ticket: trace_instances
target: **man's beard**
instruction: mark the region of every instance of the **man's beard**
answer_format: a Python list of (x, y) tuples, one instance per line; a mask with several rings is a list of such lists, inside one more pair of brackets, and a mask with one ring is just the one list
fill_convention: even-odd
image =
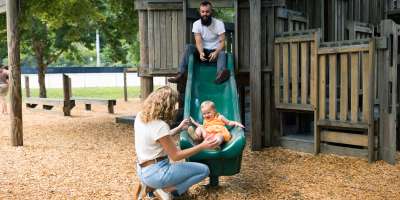
[(204, 16), (200, 18), (201, 20), (202, 25), (207, 26), (211, 25), (212, 21), (212, 17), (210, 16)]

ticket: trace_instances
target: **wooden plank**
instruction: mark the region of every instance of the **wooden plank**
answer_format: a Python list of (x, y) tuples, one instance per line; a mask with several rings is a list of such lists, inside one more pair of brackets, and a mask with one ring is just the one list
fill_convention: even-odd
[(367, 135), (359, 134), (345, 133), (347, 132), (330, 131), (325, 130), (321, 131), (321, 141), (336, 143), (343, 144), (347, 144), (352, 145), (368, 147), (368, 137)]
[(313, 34), (314, 40), (310, 45), (311, 45), (310, 54), (310, 73), (311, 71), (310, 76), (310, 89), (311, 103), (317, 111), (318, 105), (318, 79), (318, 62), (317, 49), (319, 37), (319, 33), (315, 33)]
[(358, 100), (359, 88), (359, 58), (358, 53), (352, 53), (351, 56), (351, 81), (350, 79), (351, 87), (351, 121), (353, 122), (357, 122), (358, 120), (358, 108), (359, 104)]
[(336, 66), (337, 60), (337, 54), (330, 54), (329, 57), (329, 119), (334, 120), (336, 119), (336, 110), (337, 106), (336, 102), (337, 94), (337, 64)]
[(268, 66), (273, 66), (274, 63), (274, 59), (273, 55), (274, 51), (272, 50), (274, 46), (275, 32), (275, 28), (274, 23), (275, 25), (275, 20), (274, 7), (271, 7), (267, 8), (267, 37), (268, 51), (267, 49), (268, 55), (267, 53), (268, 61)]
[(326, 111), (326, 56), (324, 55), (320, 55), (319, 58), (319, 67), (318, 65), (319, 71), (319, 105), (319, 119), (325, 119)]
[[(143, 22), (147, 21), (147, 31), (146, 29), (145, 31), (146, 27), (144, 23), (141, 32), (142, 30), (143, 34), (148, 33), (148, 34), (147, 38), (148, 42), (146, 42), (144, 34), (141, 40), (141, 46), (145, 45), (143, 44), (148, 44), (146, 50), (147, 52), (148, 50), (148, 63), (142, 62), (141, 61), (141, 66), (143, 66), (148, 65), (147, 69), (151, 69), (155, 67), (155, 61), (154, 63), (155, 57), (155, 51), (154, 30), (154, 12), (147, 12), (148, 16), (146, 20), (144, 16), (142, 18)], [(141, 51), (141, 54), (144, 53), (147, 55), (147, 53)], [(140, 11), (139, 14), (143, 12), (145, 11)], [(140, 16), (139, 19), (140, 21)]]
[(314, 151), (313, 147), (314, 145), (313, 141), (305, 140), (284, 136), (282, 137), (280, 137), (280, 143), (282, 147), (298, 151), (309, 153), (313, 153)]
[(314, 40), (312, 36), (313, 35), (299, 35), (301, 36), (296, 36), (288, 37), (290, 36), (279, 37), (275, 38), (275, 43), (286, 43), (303, 42), (307, 42), (312, 41)]
[(261, 118), (262, 120), (261, 112), (258, 112), (260, 107), (258, 106), (262, 104), (261, 91), (261, 49), (262, 47), (260, 42), (261, 40), (261, 0), (249, 0), (250, 10), (250, 25), (251, 31), (250, 36), (250, 44), (251, 48), (250, 51), (253, 58), (250, 61), (251, 66), (250, 71), (250, 77), (251, 99), (251, 115), (253, 120), (251, 125), (252, 131), (252, 149), (257, 150), (261, 149), (262, 143), (261, 132), (262, 134), (262, 129)]
[[(212, 4), (214, 8), (232, 8), (234, 5), (232, 0), (219, 0), (217, 1), (212, 1)], [(188, 0), (188, 7), (190, 8), (194, 8), (198, 9), (200, 4), (198, 0)]]
[(313, 111), (313, 109), (312, 105), (307, 104), (303, 105), (305, 104), (277, 104), (276, 107), (278, 109), (287, 110), (306, 111)]
[(179, 44), (178, 39), (179, 41), (178, 29), (180, 28), (178, 25), (178, 12), (172, 12), (172, 18), (171, 22), (172, 28), (172, 36), (171, 40), (172, 44), (172, 48), (171, 50), (173, 54), (172, 59), (172, 64), (174, 68), (177, 68), (179, 63)]
[(298, 96), (298, 73), (298, 62), (299, 64), (298, 55), (298, 44), (296, 43), (292, 43), (290, 44), (290, 48), (291, 54), (290, 52), (291, 58), (291, 75), (292, 81), (291, 79), (292, 87), (292, 96), (291, 103), (293, 104), (297, 104)]
[(326, 144), (322, 144), (321, 147), (321, 153), (332, 154), (342, 155), (351, 156), (367, 158), (368, 153), (367, 149), (360, 149), (345, 147), (338, 146)]
[(309, 73), (308, 75), (309, 69), (308, 64), (309, 60), (308, 53), (308, 43), (304, 42), (302, 43), (301, 44), (301, 104), (307, 104), (308, 95), (309, 79)]
[[(154, 63), (155, 63), (154, 67), (152, 71), (156, 70), (161, 68), (161, 44), (163, 40), (162, 41), (161, 34), (161, 25), (160, 20), (161, 16), (160, 15), (161, 11), (148, 11), (150, 12), (154, 12), (154, 33), (153, 31), (154, 37), (154, 47), (153, 47), (155, 51), (154, 58)], [(153, 48), (151, 47), (150, 47), (148, 48)]]
[(288, 64), (289, 58), (289, 53), (288, 44), (283, 44), (283, 54), (282, 58), (283, 68), (283, 103), (289, 103), (289, 68)]
[(275, 45), (274, 50), (274, 63), (275, 61), (274, 70), (274, 81), (275, 99), (275, 103), (277, 104), (281, 103), (280, 98), (280, 62), (280, 45)]
[(361, 45), (353, 45), (345, 47), (346, 46), (338, 47), (327, 47), (319, 48), (318, 50), (318, 54), (336, 54), (343, 53), (358, 52), (369, 51), (369, 49), (368, 45), (364, 45), (365, 44)]
[(340, 120), (343, 121), (347, 121), (348, 111), (348, 65), (348, 54), (344, 53), (345, 54), (341, 54), (340, 59), (341, 72), (340, 89)]
[(359, 130), (367, 130), (369, 126), (368, 125), (367, 123), (361, 122), (353, 122), (349, 121), (345, 122), (340, 121), (324, 120), (319, 120), (317, 123), (318, 126), (334, 129), (339, 129), (354, 130), (358, 131)]
[(166, 64), (165, 68), (170, 69), (175, 68), (172, 63), (173, 63), (173, 59), (172, 42), (172, 38), (177, 36), (172, 35), (172, 13), (175, 11), (167, 11), (166, 14), (165, 24), (166, 24), (166, 44), (165, 50), (167, 55), (166, 56)]
[(363, 91), (362, 95), (363, 101), (362, 107), (363, 106), (362, 110), (363, 112), (363, 121), (371, 123), (370, 119), (371, 109), (370, 95), (372, 94), (373, 87), (370, 87), (370, 86), (369, 82), (373, 80), (370, 80), (371, 67), (369, 63), (369, 53), (362, 53), (362, 85)]

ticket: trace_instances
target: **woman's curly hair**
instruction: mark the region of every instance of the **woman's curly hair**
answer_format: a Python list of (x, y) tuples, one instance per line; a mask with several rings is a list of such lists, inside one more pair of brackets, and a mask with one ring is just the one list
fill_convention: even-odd
[(175, 120), (176, 113), (175, 110), (175, 106), (178, 101), (179, 95), (177, 91), (168, 86), (164, 86), (159, 88), (153, 92), (148, 96), (144, 102), (144, 106), (140, 116), (142, 121), (145, 123), (155, 120), (162, 120), (170, 124)]

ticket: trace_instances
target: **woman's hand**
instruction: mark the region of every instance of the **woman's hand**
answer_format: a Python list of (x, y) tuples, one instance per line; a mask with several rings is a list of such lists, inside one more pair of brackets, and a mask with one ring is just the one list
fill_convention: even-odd
[(202, 147), (202, 149), (211, 149), (216, 147), (220, 144), (218, 144), (218, 140), (214, 137), (212, 136), (208, 136), (210, 137), (206, 137), (203, 142), (198, 145)]
[(186, 119), (182, 120), (183, 121), (179, 124), (178, 128), (181, 130), (186, 130), (190, 124), (190, 120), (189, 119)]

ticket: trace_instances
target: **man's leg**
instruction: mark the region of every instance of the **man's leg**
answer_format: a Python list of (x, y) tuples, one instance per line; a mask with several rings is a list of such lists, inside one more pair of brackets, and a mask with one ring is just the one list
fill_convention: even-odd
[(229, 70), (226, 69), (226, 55), (224, 51), (220, 51), (218, 55), (217, 66), (217, 76), (215, 82), (215, 83), (220, 84), (228, 80), (230, 75)]
[(184, 79), (185, 75), (186, 75), (189, 59), (190, 55), (194, 53), (196, 51), (196, 47), (192, 44), (187, 44), (185, 48), (185, 51), (179, 64), (179, 71), (178, 75), (172, 78), (169, 78), (168, 81), (172, 83), (177, 83), (183, 79)]

